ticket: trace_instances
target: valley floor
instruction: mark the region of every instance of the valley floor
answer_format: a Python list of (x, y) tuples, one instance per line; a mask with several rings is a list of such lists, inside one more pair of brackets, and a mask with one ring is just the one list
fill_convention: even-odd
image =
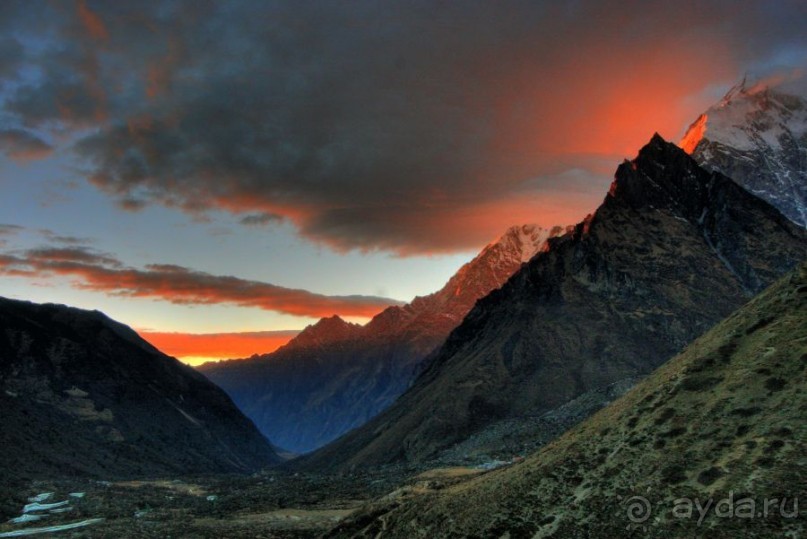
[(80, 538), (257, 538), (307, 538), (320, 536), (369, 501), (382, 497), (409, 497), (439, 489), (485, 472), (484, 468), (452, 467), (418, 473), (387, 469), (382, 472), (335, 476), (267, 472), (250, 476), (221, 476), (131, 481), (102, 481), (83, 479), (33, 482), (4, 488), (0, 493), (2, 499), (0, 537), (46, 536)]

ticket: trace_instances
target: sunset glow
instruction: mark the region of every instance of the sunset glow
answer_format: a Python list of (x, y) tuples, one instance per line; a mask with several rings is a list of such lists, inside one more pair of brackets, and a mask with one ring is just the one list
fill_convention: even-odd
[(273, 352), (297, 335), (298, 331), (275, 331), (213, 334), (192, 334), (139, 331), (139, 335), (165, 353), (178, 358), (189, 364), (196, 365), (209, 361), (230, 358), (243, 358), (258, 354)]
[[(595, 209), (606, 195), (616, 167), (657, 132), (668, 140), (681, 140), (685, 128), (743, 76), (768, 84), (804, 86), (807, 8), (803, 2), (678, 3), (548, 2), (402, 3), (392, 8), (383, 2), (333, 3), (314, 6), (299, 2), (202, 4), (182, 1), (161, 5), (84, 0), (73, 2), (8, 3), (0, 18), (0, 108), (4, 116), (0, 132), (0, 295), (100, 309), (135, 327), (165, 352), (183, 358), (238, 357), (275, 349), (289, 333), (331, 314), (364, 321), (386, 308), (439, 289), (464, 262), (513, 224), (535, 223), (545, 227), (576, 224)], [(691, 153), (706, 128), (702, 115), (681, 145)]]

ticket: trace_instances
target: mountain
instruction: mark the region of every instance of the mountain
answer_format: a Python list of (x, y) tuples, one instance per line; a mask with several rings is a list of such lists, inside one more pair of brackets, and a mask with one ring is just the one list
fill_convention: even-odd
[(331, 533), (331, 537), (407, 538), (412, 537), (533, 537), (572, 538), (657, 537), (671, 538), (799, 537), (804, 523), (798, 516), (798, 504), (807, 494), (807, 469), (805, 458), (807, 391), (807, 265), (803, 265), (723, 321), (636, 386), (632, 391), (522, 462), (440, 490), (438, 485), (404, 488), (355, 514)]
[(240, 413), (227, 395), (197, 372), (152, 347), (128, 327), (110, 319), (103, 314), (52, 304), (42, 305), (0, 298), (0, 407), (2, 414), (0, 469), (4, 480), (74, 476), (93, 476), (106, 479), (125, 477), (218, 472), (245, 472), (282, 461), (280, 457), (250, 421)]
[(720, 173), (706, 171), (678, 147), (655, 135), (634, 160), (620, 164), (609, 192), (601, 206), (569, 234), (549, 241), (549, 249), (533, 258), (502, 287), (480, 301), (450, 336), (409, 390), (388, 409), (359, 429), (294, 464), (303, 469), (343, 469), (400, 462), (421, 463), (434, 458), (443, 450), (512, 418), (545, 414), (582, 395), (630, 378), (647, 374), (746, 301), (807, 257), (807, 232)]
[(423, 358), (442, 343), (451, 330), (459, 324), (478, 299), (495, 289), (545, 246), (548, 239), (563, 234), (564, 228), (544, 229), (534, 225), (511, 227), (499, 240), (488, 245), (474, 259), (463, 266), (442, 289), (428, 296), (416, 298), (408, 305), (388, 307), (364, 326), (347, 323), (336, 316), (324, 319), (309, 327), (284, 347), (275, 352), (245, 360), (234, 360), (201, 366), (200, 371), (225, 390), (264, 433), (280, 446), (299, 453), (307, 452), (326, 444), (351, 429), (363, 424), (391, 404), (411, 383)]
[(797, 224), (807, 228), (807, 100), (798, 96), (785, 94), (759, 86), (746, 88), (745, 80), (736, 86), (716, 105), (703, 114), (691, 125), (680, 144), (696, 161), (707, 169), (722, 172), (756, 195), (772, 204)]

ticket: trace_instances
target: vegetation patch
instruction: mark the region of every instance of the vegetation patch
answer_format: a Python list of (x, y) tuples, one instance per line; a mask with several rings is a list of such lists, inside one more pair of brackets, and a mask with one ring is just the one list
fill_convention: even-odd
[(655, 420), (655, 425), (661, 425), (665, 423), (675, 416), (676, 411), (674, 408), (668, 407), (663, 410)]
[(681, 384), (681, 389), (695, 392), (709, 390), (721, 383), (725, 379), (721, 376), (692, 376), (685, 379)]
[(745, 418), (750, 417), (756, 415), (762, 411), (762, 409), (758, 407), (747, 407), (745, 408), (737, 408), (731, 411), (731, 415), (733, 415)]
[(768, 316), (762, 318), (745, 330), (746, 335), (749, 335), (767, 326), (774, 320), (774, 316)]
[(771, 377), (766, 380), (765, 385), (766, 389), (772, 392), (777, 392), (783, 389), (787, 383), (784, 379), (777, 377)]
[(706, 486), (710, 485), (718, 479), (724, 475), (724, 474), (719, 468), (712, 466), (699, 474), (697, 479), (699, 483)]

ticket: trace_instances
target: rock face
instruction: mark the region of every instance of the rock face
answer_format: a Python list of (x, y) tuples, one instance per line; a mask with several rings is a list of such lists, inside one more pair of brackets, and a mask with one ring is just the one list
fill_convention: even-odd
[(375, 317), (365, 326), (350, 324), (337, 317), (326, 318), (307, 328), (286, 346), (273, 353), (244, 360), (234, 360), (203, 366), (200, 370), (228, 393), (239, 406), (273, 442), (289, 450), (302, 453), (321, 447), (351, 429), (361, 425), (390, 405), (411, 383), (423, 358), (442, 343), (451, 330), (459, 324), (478, 299), (500, 286), (529, 259), (546, 246), (548, 239), (566, 232), (562, 227), (546, 230), (531, 224), (510, 228), (499, 240), (489, 245), (476, 257), (460, 269), (439, 292), (419, 298), (406, 305), (390, 307)]
[(420, 463), (499, 420), (548, 412), (585, 393), (631, 377), (647, 374), (807, 256), (807, 233), (767, 203), (748, 193), (727, 177), (704, 170), (681, 149), (655, 135), (634, 160), (620, 165), (608, 195), (598, 210), (567, 235), (550, 241), (548, 250), (535, 257), (501, 288), (479, 301), (460, 326), (456, 328), (413, 385), (396, 403), (369, 423), (300, 461), (298, 467), (313, 469), (341, 469), (394, 462)]
[(96, 311), (92, 312), (51, 304), (42, 305), (0, 298), (0, 408), (2, 412), (0, 471), (5, 479), (48, 478), (81, 475), (109, 478), (219, 472), (245, 472), (282, 461), (273, 448), (223, 391), (192, 369), (163, 354), (140, 338), (134, 331)]
[[(804, 442), (807, 436), (804, 412), (807, 407), (807, 343), (807, 265), (798, 269), (730, 316), (636, 386), (629, 393), (522, 462), (450, 488), (400, 491), (356, 513), (328, 536), (333, 537), (407, 538), (412, 537), (550, 537), (559, 539), (585, 537), (727, 538), (800, 536), (803, 523), (798, 515), (807, 482)], [(703, 516), (694, 506), (696, 498), (705, 510)]]
[(680, 144), (696, 161), (707, 169), (722, 172), (756, 195), (771, 203), (790, 219), (803, 227), (807, 227), (807, 100), (801, 97), (781, 93), (765, 88), (746, 88), (744, 81), (693, 123)]

